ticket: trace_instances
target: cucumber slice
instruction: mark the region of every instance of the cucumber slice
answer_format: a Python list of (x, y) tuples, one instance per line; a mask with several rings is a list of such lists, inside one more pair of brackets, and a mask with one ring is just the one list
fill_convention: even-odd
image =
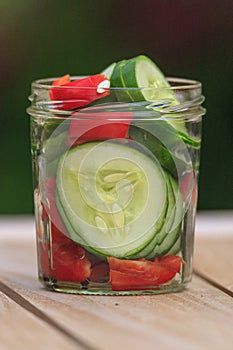
[(174, 217), (175, 217), (176, 207), (176, 200), (171, 183), (170, 177), (167, 173), (166, 177), (167, 181), (168, 193), (168, 204), (169, 202), (168, 209), (166, 215), (166, 219), (164, 224), (162, 228), (158, 234), (157, 233), (155, 245), (159, 245), (162, 243), (166, 236), (169, 232), (173, 223)]
[(136, 57), (126, 60), (119, 61), (116, 65), (114, 69), (113, 73), (111, 77), (111, 86), (118, 88), (137, 88), (126, 91), (121, 92), (118, 96), (118, 100), (122, 102), (151, 101), (165, 99), (170, 105), (174, 105), (175, 99), (173, 92), (166, 88), (170, 86), (168, 82), (162, 72), (156, 64), (150, 59), (143, 55), (141, 55)]
[(128, 60), (120, 68), (120, 76), (122, 81), (122, 85), (126, 87), (138, 88), (142, 90), (131, 90), (129, 93), (131, 97), (132, 101), (144, 101), (144, 100), (153, 102), (154, 101), (163, 100), (171, 106), (177, 103), (173, 91), (169, 90), (170, 85), (166, 79), (164, 75), (157, 65), (149, 58), (143, 55), (141, 55)]
[(126, 60), (122, 60), (118, 62), (117, 62), (114, 68), (112, 75), (110, 79), (110, 86), (113, 87), (120, 88), (125, 87), (123, 81), (121, 73), (121, 68), (126, 62)]
[(149, 150), (158, 160), (162, 167), (168, 171), (176, 178), (178, 178), (184, 172), (190, 171), (192, 168), (192, 162), (187, 148), (185, 144), (180, 137), (176, 129), (164, 120), (157, 120), (150, 123), (147, 120), (145, 123), (142, 121), (136, 121), (137, 126), (131, 123), (129, 130), (129, 136), (143, 146)]
[(174, 244), (166, 254), (169, 255), (171, 254), (176, 255), (180, 252), (181, 246), (181, 238), (180, 235)]
[(169, 175), (165, 172), (164, 171), (164, 175), (167, 182), (167, 206), (166, 213), (164, 217), (163, 225), (159, 231), (155, 233), (154, 237), (152, 239), (148, 244), (146, 247), (145, 247), (140, 251), (138, 251), (136, 255), (131, 254), (127, 255), (127, 258), (134, 259), (137, 257), (143, 258), (144, 257), (148, 257), (148, 255), (150, 259), (154, 258), (154, 250), (155, 246), (163, 240), (167, 233), (166, 229), (167, 223), (166, 225), (166, 221), (174, 211), (174, 202), (175, 202), (173, 198), (174, 197), (171, 185), (169, 181)]
[[(160, 69), (151, 59), (144, 55), (140, 55), (131, 59), (124, 63), (124, 65), (120, 67), (120, 72), (121, 80), (123, 80), (123, 86), (128, 87), (134, 87), (142, 90), (131, 90), (129, 93), (132, 101), (141, 101), (145, 100), (147, 101), (156, 102), (160, 101), (164, 104), (167, 104), (171, 107), (179, 104), (179, 103), (175, 96), (174, 92), (170, 89), (170, 85), (169, 83)], [(169, 115), (168, 122), (176, 128), (185, 134), (186, 130), (185, 123), (182, 121), (176, 120), (172, 120), (171, 115)]]
[(148, 259), (154, 259), (155, 256), (159, 256), (167, 254), (170, 251), (175, 252), (179, 251), (180, 245), (180, 232), (181, 224), (183, 217), (182, 199), (176, 181), (172, 177), (172, 176), (165, 172), (164, 174), (166, 179), (167, 185), (167, 199), (168, 205), (161, 230), (156, 233), (151, 241), (142, 250), (138, 251), (135, 255), (129, 253), (126, 257), (129, 259), (134, 259), (138, 257), (145, 257)]
[(128, 86), (143, 88), (152, 87), (152, 88), (169, 87), (169, 84), (166, 79), (164, 75), (158, 66), (148, 57), (143, 55), (139, 55), (139, 56), (129, 59), (126, 64), (122, 68), (122, 72), (123, 78), (127, 85)]
[[(127, 60), (123, 60), (117, 63), (114, 69), (111, 79), (111, 86), (118, 87), (133, 88), (129, 90), (121, 92), (117, 97), (119, 102), (130, 102), (145, 101), (156, 102), (157, 106), (158, 101), (171, 107), (179, 104), (179, 103), (175, 96), (174, 92), (170, 89), (170, 85), (166, 78), (158, 66), (149, 58), (143, 55), (138, 56)], [(181, 132), (186, 133), (185, 123), (181, 120), (172, 120), (171, 115), (169, 115), (168, 122)], [(158, 110), (158, 106), (154, 107), (150, 107)]]
[(111, 79), (114, 69), (116, 65), (115, 61), (114, 63), (111, 64), (102, 71), (101, 74), (105, 75), (109, 80)]
[(183, 199), (177, 184), (175, 180), (171, 177), (170, 178), (170, 179), (173, 190), (174, 195), (176, 199), (175, 204), (175, 216), (173, 220), (172, 221), (171, 226), (161, 244), (156, 246), (154, 251), (154, 255), (162, 256), (163, 255), (167, 254), (171, 249), (180, 236), (181, 234), (181, 230), (182, 222), (184, 214), (183, 205)]
[[(59, 199), (57, 192), (55, 192), (55, 199), (56, 207), (59, 213), (63, 223), (67, 231), (68, 233), (69, 231), (70, 236), (74, 236), (77, 235), (73, 228), (69, 222), (65, 214), (62, 206)], [(93, 249), (89, 248), (91, 247), (86, 247), (87, 244), (88, 243), (84, 241), (80, 235), (79, 236), (78, 242), (83, 246), (85, 246), (89, 252), (93, 254), (99, 258), (99, 259), (103, 259), (103, 256), (99, 254), (98, 253), (98, 252)], [(62, 230), (60, 227), (59, 230), (60, 228), (62, 232)]]
[[(166, 176), (167, 180), (167, 184), (169, 189), (168, 192), (168, 196), (169, 204), (165, 219), (164, 224), (159, 233), (155, 237), (153, 241), (149, 245), (151, 249), (148, 254), (144, 254), (144, 258), (146, 256), (147, 259), (154, 259), (155, 256), (161, 256), (167, 254), (172, 248), (180, 237), (181, 231), (181, 227), (183, 216), (183, 204), (181, 195), (176, 181), (168, 173)], [(174, 249), (174, 251), (179, 248)]]
[(200, 148), (201, 144), (201, 138), (196, 138), (190, 137), (190, 136), (186, 134), (181, 131), (179, 131), (179, 134), (181, 138), (182, 138), (184, 142), (194, 148)]
[(122, 75), (122, 68), (125, 64), (128, 61), (124, 60), (120, 60), (122, 61), (117, 62), (110, 80), (110, 86), (116, 88), (115, 93), (116, 97), (119, 102), (131, 102), (133, 101), (130, 94), (128, 90), (122, 90), (122, 88), (126, 88)]
[(167, 206), (167, 187), (163, 172), (159, 165), (144, 154), (126, 144), (121, 144), (118, 140), (114, 142), (110, 141), (87, 143), (69, 150), (60, 160), (58, 165), (56, 182), (57, 186), (57, 193), (62, 209), (61, 217), (66, 218), (72, 228), (66, 227), (71, 238), (78, 243), (86, 242), (86, 246), (102, 255), (109, 255), (119, 257), (124, 257), (133, 252), (135, 254), (149, 243), (162, 226)]

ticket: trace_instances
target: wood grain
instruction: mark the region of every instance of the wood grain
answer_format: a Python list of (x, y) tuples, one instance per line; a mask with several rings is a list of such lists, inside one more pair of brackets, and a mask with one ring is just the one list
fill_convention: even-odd
[[(4, 294), (0, 292), (0, 342), (0, 349), (3, 350), (14, 349), (23, 350), (40, 349), (49, 350), (55, 348), (61, 350), (67, 349), (71, 350), (78, 349), (72, 341), (64, 337), (57, 331), (48, 326), (32, 314), (26, 311), (20, 306), (9, 298)], [(84, 349), (80, 347), (79, 349)]]
[(18, 244), (5, 242), (0, 248), (0, 280), (46, 315), (57, 322), (59, 326), (88, 346), (97, 350), (132, 350), (140, 350), (144, 348), (153, 349), (187, 349), (191, 350), (202, 349), (231, 350), (233, 342), (233, 299), (216, 288), (199, 278), (194, 276), (193, 281), (184, 292), (164, 295), (123, 297), (85, 296), (61, 294), (44, 290), (37, 280), (36, 271), (35, 246), (30, 243), (24, 242)]
[(195, 248), (194, 263), (195, 269), (203, 275), (224, 287), (233, 293), (233, 231), (232, 236), (228, 235), (229, 236), (209, 237), (197, 237), (196, 240)]

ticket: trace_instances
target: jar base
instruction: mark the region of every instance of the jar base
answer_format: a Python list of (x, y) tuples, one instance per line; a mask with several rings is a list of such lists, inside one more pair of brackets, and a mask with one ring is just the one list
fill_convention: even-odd
[(94, 283), (92, 282), (87, 285), (80, 283), (65, 282), (57, 281), (53, 279), (45, 277), (41, 277), (40, 280), (47, 290), (63, 293), (81, 295), (90, 295), (115, 296), (120, 295), (118, 296), (131, 295), (146, 295), (163, 294), (180, 292), (185, 289), (186, 283), (182, 282), (175, 281), (166, 285), (166, 284), (153, 288), (133, 290), (119, 291), (112, 290), (111, 285), (107, 284), (99, 283)]

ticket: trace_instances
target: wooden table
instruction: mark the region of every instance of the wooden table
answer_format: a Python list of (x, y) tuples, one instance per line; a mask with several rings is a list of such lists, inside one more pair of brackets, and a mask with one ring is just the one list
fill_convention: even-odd
[(46, 291), (37, 280), (34, 222), (32, 217), (0, 217), (0, 349), (41, 350), (47, 349), (110, 350), (183, 349), (187, 350), (202, 349), (233, 350), (233, 212), (208, 212), (198, 214), (195, 252), (193, 281), (185, 291), (176, 294), (135, 296), (89, 296), (69, 295)]

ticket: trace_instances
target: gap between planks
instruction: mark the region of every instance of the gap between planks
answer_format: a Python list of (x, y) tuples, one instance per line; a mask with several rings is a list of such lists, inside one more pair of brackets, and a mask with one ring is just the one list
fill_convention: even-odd
[(58, 323), (23, 297), (4, 283), (0, 281), (0, 291), (20, 306), (37, 317), (41, 320), (45, 322), (70, 340), (72, 340), (75, 344), (80, 346), (85, 350), (96, 350), (98, 349), (94, 348), (80, 339), (63, 327)]
[[(45, 313), (39, 309), (13, 289), (4, 283), (0, 281), (0, 291), (23, 308), (41, 320), (46, 323), (54, 329), (77, 345), (82, 347), (85, 350), (96, 350), (98, 349), (86, 343), (81, 339), (68, 330)], [(220, 284), (211, 279), (204, 274), (195, 269), (194, 268), (193, 274), (215, 288), (233, 298), (233, 292), (229, 290)]]

